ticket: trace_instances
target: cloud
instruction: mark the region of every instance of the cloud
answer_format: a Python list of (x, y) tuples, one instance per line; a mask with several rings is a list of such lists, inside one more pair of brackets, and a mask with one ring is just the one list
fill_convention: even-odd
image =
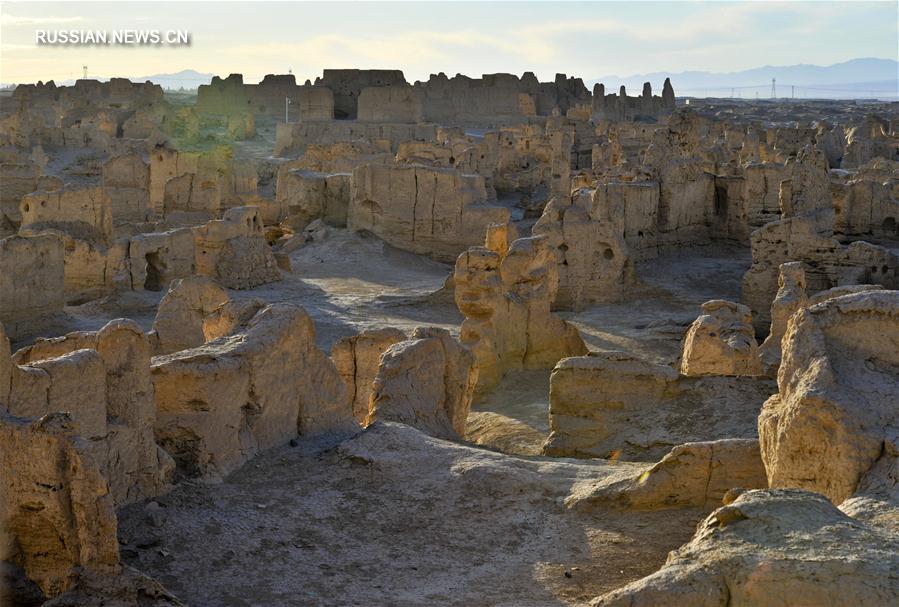
[[(608, 35), (643, 42), (703, 44), (709, 38), (744, 39), (787, 32), (806, 33), (819, 33), (824, 29), (838, 27), (847, 14), (860, 9), (852, 4), (870, 6), (871, 2), (784, 2), (759, 0), (754, 2), (684, 3), (682, 14), (671, 19), (657, 16), (642, 20), (624, 20), (612, 18), (555, 20), (526, 26), (510, 33), (531, 37), (561, 37), (573, 34), (587, 34)], [(874, 3), (874, 7), (882, 8), (884, 3)], [(651, 11), (652, 3), (647, 3), (647, 10)]]
[(0, 24), (5, 25), (20, 26), (35, 25), (56, 24), (80, 22), (84, 20), (83, 17), (77, 16), (68, 17), (54, 16), (40, 17), (18, 16), (4, 14), (0, 16)]

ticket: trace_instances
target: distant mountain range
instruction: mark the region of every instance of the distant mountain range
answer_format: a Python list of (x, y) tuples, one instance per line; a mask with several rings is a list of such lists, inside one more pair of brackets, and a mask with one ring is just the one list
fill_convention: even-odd
[[(175, 73), (165, 74), (158, 74), (150, 76), (128, 77), (132, 82), (141, 82), (150, 81), (161, 86), (165, 89), (195, 89), (200, 85), (209, 84), (214, 74), (206, 73), (201, 73), (191, 69), (186, 69)], [(71, 86), (75, 84), (75, 80), (71, 79), (55, 81), (57, 86)], [(101, 81), (109, 81), (108, 77), (89, 76), (89, 78), (95, 79)], [(7, 86), (3, 83), (2, 88)]]
[(158, 74), (150, 76), (143, 76), (136, 78), (128, 78), (134, 82), (141, 82), (150, 81), (163, 87), (163, 88), (174, 89), (184, 88), (187, 89), (195, 89), (200, 85), (209, 84), (214, 75), (210, 73), (201, 73), (191, 69), (187, 69), (171, 74)]
[(770, 98), (772, 79), (775, 79), (775, 93), (777, 97), (826, 98), (869, 98), (892, 99), (899, 98), (899, 62), (892, 59), (860, 58), (828, 66), (802, 64), (786, 66), (767, 66), (729, 73), (714, 73), (702, 71), (670, 72), (659, 72), (622, 77), (615, 75), (605, 76), (586, 82), (591, 88), (597, 81), (605, 84), (607, 93), (614, 92), (623, 84), (631, 95), (640, 94), (644, 82), (650, 82), (655, 94), (659, 94), (665, 78), (670, 78), (677, 96), (754, 98), (757, 93), (760, 98)]

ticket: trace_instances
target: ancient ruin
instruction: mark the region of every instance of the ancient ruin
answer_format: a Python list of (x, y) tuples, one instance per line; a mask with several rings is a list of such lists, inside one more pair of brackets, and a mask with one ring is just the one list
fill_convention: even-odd
[(254, 83), (239, 74), (214, 77), (187, 94), (124, 79), (23, 83), (0, 98), (0, 603), (13, 606), (338, 605), (557, 605), (635, 606), (899, 605), (899, 109), (897, 103), (683, 98), (670, 78), (635, 90), (561, 74), (543, 82), (532, 72), (449, 76), (441, 72), (413, 83), (400, 69), (324, 69), (317, 78), (273, 73)]

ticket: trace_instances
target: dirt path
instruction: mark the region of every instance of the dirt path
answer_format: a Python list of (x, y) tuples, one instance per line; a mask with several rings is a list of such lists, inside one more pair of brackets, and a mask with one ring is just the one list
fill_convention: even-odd
[(257, 605), (387, 605), (394, 606), (447, 605), (545, 606), (583, 604), (598, 594), (650, 573), (661, 565), (668, 551), (688, 540), (701, 513), (690, 510), (640, 513), (611, 511), (588, 514), (567, 510), (563, 503), (574, 482), (635, 471), (635, 464), (518, 458), (434, 439), (402, 425), (378, 424), (337, 448), (304, 439), (297, 448), (283, 447), (261, 455), (218, 485), (187, 484), (156, 500), (160, 508), (133, 505), (120, 511), (120, 535), (125, 561), (154, 576), (190, 605), (231, 607)]

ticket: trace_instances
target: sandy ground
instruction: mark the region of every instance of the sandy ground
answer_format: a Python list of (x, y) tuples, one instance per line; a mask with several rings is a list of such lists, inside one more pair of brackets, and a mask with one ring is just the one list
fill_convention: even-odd
[(434, 439), (406, 426), (378, 423), (334, 449), (320, 441), (302, 440), (297, 447), (276, 448), (258, 457), (218, 485), (184, 484), (149, 507), (138, 504), (121, 509), (119, 532), (124, 561), (157, 578), (190, 606), (337, 605), (384, 606), (443, 605), (528, 607), (584, 604), (596, 595), (654, 571), (662, 564), (668, 551), (688, 540), (702, 513), (691, 509), (650, 512), (594, 511), (588, 514), (566, 509), (563, 501), (576, 483), (639, 470), (635, 464), (514, 457)]

